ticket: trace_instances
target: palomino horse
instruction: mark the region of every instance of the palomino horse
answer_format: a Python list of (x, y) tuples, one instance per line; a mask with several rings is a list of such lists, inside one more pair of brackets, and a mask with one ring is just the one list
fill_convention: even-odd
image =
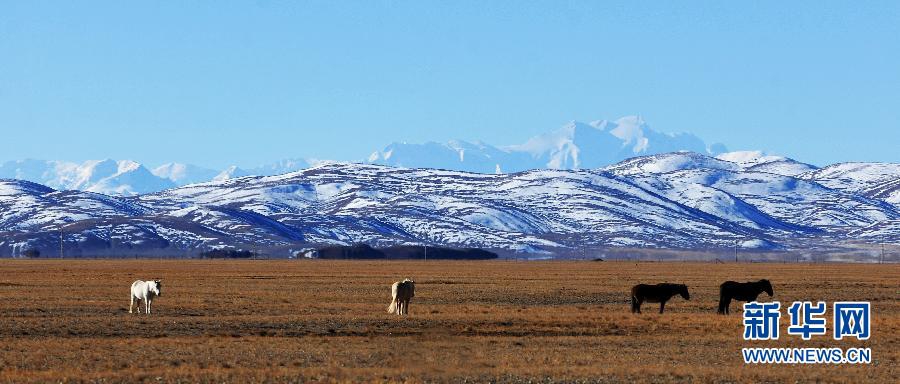
[(732, 300), (736, 300), (750, 302), (755, 301), (762, 292), (766, 292), (771, 297), (774, 293), (770, 280), (763, 279), (756, 282), (739, 283), (734, 281), (726, 281), (720, 285), (720, 299), (717, 313), (722, 314), (730, 314), (729, 307)]
[(151, 305), (154, 298), (161, 295), (161, 280), (149, 281), (136, 280), (131, 287), (131, 303), (129, 309), (129, 313), (133, 313), (132, 309), (135, 303), (138, 302), (138, 313), (140, 313), (140, 302), (143, 302), (146, 314), (151, 314)]
[(388, 313), (402, 315), (408, 315), (408, 310), (410, 299), (414, 296), (415, 284), (413, 280), (407, 278), (403, 280), (393, 283), (391, 290), (392, 290), (392, 301), (387, 310)]
[(639, 284), (634, 286), (631, 291), (632, 301), (632, 313), (641, 313), (640, 308), (643, 302), (660, 303), (660, 308), (659, 313), (662, 314), (666, 303), (673, 295), (680, 294), (685, 300), (689, 300), (690, 298), (687, 286), (683, 284), (677, 284), (664, 283), (653, 285)]

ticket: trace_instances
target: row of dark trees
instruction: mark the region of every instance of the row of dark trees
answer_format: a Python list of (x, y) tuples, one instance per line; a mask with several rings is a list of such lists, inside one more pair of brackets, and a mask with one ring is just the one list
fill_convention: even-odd
[(474, 248), (452, 248), (428, 246), (394, 246), (383, 248), (374, 248), (365, 244), (356, 244), (348, 246), (329, 246), (318, 249), (318, 258), (323, 259), (419, 259), (464, 260), (485, 260), (498, 258), (497, 254), (486, 250)]
[(207, 251), (201, 252), (200, 255), (203, 258), (217, 258), (240, 259), (247, 259), (252, 257), (256, 255), (255, 253), (250, 251), (236, 249), (225, 248), (221, 249), (215, 249)]

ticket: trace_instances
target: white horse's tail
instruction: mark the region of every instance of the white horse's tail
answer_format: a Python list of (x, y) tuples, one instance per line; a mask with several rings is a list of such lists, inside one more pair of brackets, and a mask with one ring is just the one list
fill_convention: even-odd
[(395, 297), (390, 304), (387, 309), (387, 312), (391, 314), (396, 314), (398, 309), (398, 303)]
[(391, 290), (392, 296), (392, 303), (388, 306), (387, 311), (388, 313), (395, 314), (398, 312), (398, 304), (399, 304), (397, 299), (398, 295), (398, 287), (401, 282), (396, 282), (392, 284)]

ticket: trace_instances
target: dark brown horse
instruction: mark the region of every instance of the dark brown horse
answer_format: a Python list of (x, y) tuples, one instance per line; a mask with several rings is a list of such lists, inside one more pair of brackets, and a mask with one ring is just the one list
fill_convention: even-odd
[(732, 300), (736, 300), (748, 302), (755, 301), (762, 292), (766, 292), (771, 297), (774, 293), (770, 280), (763, 279), (756, 282), (751, 282), (741, 283), (733, 281), (726, 281), (720, 285), (720, 298), (718, 310), (718, 314), (730, 314), (729, 307)]
[(673, 296), (677, 294), (681, 295), (685, 300), (689, 300), (690, 297), (687, 286), (683, 284), (677, 284), (663, 283), (654, 285), (640, 284), (634, 286), (631, 291), (632, 299), (632, 313), (641, 313), (640, 308), (643, 302), (660, 303), (660, 308), (659, 313), (663, 313), (666, 302)]

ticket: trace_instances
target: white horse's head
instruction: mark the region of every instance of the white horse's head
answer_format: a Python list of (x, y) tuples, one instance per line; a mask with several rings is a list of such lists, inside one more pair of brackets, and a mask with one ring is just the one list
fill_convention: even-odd
[(151, 291), (157, 296), (161, 296), (161, 281), (156, 279), (151, 287)]

